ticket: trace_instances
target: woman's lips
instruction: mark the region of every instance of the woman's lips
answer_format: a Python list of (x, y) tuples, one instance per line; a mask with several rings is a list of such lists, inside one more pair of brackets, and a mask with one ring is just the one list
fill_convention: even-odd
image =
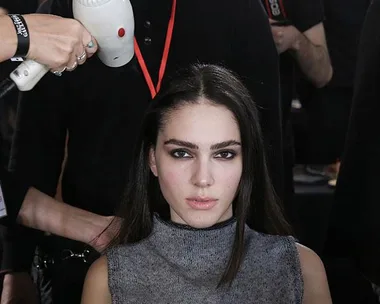
[(213, 198), (205, 197), (193, 197), (189, 198), (186, 198), (187, 203), (189, 204), (191, 208), (199, 210), (207, 210), (213, 208), (216, 204), (218, 200)]

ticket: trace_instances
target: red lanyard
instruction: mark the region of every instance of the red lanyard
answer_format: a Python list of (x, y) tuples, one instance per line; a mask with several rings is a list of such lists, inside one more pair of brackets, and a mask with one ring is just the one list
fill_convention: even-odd
[(171, 42), (175, 19), (176, 9), (176, 0), (173, 0), (171, 16), (169, 21), (164, 49), (160, 67), (159, 74), (158, 82), (156, 88), (154, 85), (151, 77), (140, 49), (137, 42), (136, 38), (134, 38), (134, 45), (135, 53), (143, 73), (147, 84), (151, 93), (152, 99), (159, 92), (161, 85), (162, 79), (164, 75), (167, 63)]

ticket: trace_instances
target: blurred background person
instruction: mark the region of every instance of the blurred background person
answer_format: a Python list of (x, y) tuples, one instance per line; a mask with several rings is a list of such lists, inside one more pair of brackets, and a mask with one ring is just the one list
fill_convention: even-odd
[[(380, 208), (378, 191), (380, 164), (379, 158), (380, 152), (380, 138), (377, 133), (379, 129), (380, 101), (380, 0), (373, 0), (368, 10), (361, 34), (354, 86), (353, 101), (346, 142), (337, 184), (335, 200), (330, 220), (329, 236), (326, 250), (328, 255), (335, 259), (335, 265), (338, 266), (337, 261), (349, 267), (350, 271), (343, 272), (337, 266), (331, 270), (337, 277), (334, 284), (340, 293), (340, 299), (354, 303), (379, 303), (373, 299), (372, 284), (380, 287)], [(343, 275), (349, 273), (352, 279), (348, 281)], [(362, 287), (362, 293), (358, 295), (359, 287)]]

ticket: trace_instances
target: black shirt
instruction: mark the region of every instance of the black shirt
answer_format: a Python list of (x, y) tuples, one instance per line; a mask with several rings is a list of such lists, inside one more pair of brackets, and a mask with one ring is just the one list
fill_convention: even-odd
[(18, 14), (25, 14), (33, 12), (35, 12), (38, 6), (38, 0), (27, 0), (29, 1), (21, 0), (0, 0), (0, 7), (5, 8), (9, 13)]
[(362, 26), (370, 0), (325, 0), (324, 3), (326, 19), (324, 23), (326, 34), (327, 43), (334, 72), (331, 80), (328, 86), (350, 87), (353, 85), (354, 79), (355, 69), (357, 58), (357, 50)]
[(0, 224), (10, 223), (14, 223), (22, 203), (27, 188), (23, 189), (24, 184), (19, 181), (11, 174), (8, 172), (11, 170), (12, 160), (10, 156), (12, 148), (12, 140), (15, 128), (14, 121), (16, 120), (17, 104), (17, 91), (16, 94), (12, 93), (0, 99), (0, 184), (3, 190), (5, 198), (4, 199), (8, 213), (7, 217), (0, 219)]
[[(19, 177), (9, 172), (11, 168), (12, 162), (10, 155), (12, 143), (11, 144), (14, 129), (9, 127), (9, 121), (12, 120), (8, 115), (10, 107), (17, 103), (18, 94), (13, 93), (0, 100), (0, 184), (3, 193), (7, 211), (7, 216), (0, 220), (0, 233), (2, 240), (2, 265), (1, 270), (16, 269), (16, 267), (23, 267), (23, 259), (19, 259), (18, 266), (13, 267), (12, 260), (19, 252), (18, 248), (12, 248), (12, 242), (5, 241), (9, 236), (13, 240), (15, 240), (3, 225), (8, 226), (14, 226), (18, 214), (25, 197), (26, 193), (29, 188), (28, 184)], [(17, 13), (24, 14), (33, 12), (37, 9), (38, 1), (0, 0), (0, 7), (7, 9), (9, 13)], [(18, 64), (8, 61), (0, 63), (0, 79), (6, 77)], [(20, 228), (13, 227), (17, 232)]]
[[(323, 8), (321, 0), (283, 0), (286, 16), (297, 29), (302, 33), (323, 21), (324, 17)], [(289, 52), (284, 52), (280, 57), (281, 92), (283, 109), (283, 120), (285, 125), (290, 114), (291, 102), (294, 96), (295, 82), (295, 75), (296, 61)]]
[(14, 224), (17, 217), (19, 211), (24, 200), (24, 198), (29, 187), (24, 183), (6, 170), (0, 167), (0, 185), (4, 196), (4, 200), (6, 207), (7, 212), (7, 216), (1, 219), (0, 220), (0, 224), (5, 224), (10, 225)]
[[(10, 161), (11, 139), (14, 129), (9, 127), (9, 111), (11, 107), (16, 108), (15, 103), (17, 102), (18, 94), (13, 93), (0, 100), (0, 178), (2, 189), (4, 193), (8, 216), (0, 220), (0, 224), (10, 224), (14, 223), (25, 196), (28, 186), (13, 174), (8, 172)], [(35, 12), (38, 6), (38, 0), (32, 0), (24, 1), (22, 0), (0, 0), (0, 7), (5, 8), (10, 13), (25, 14)], [(5, 78), (19, 63), (18, 63), (8, 61), (0, 63), (0, 79)], [(16, 114), (14, 110), (12, 114)]]
[[(121, 194), (134, 140), (144, 111), (151, 97), (136, 59), (121, 68), (108, 68), (95, 57), (85, 65), (61, 78), (48, 75), (32, 92), (25, 94), (21, 104), (18, 168), (22, 170), (32, 163), (35, 168), (32, 180), (38, 183), (50, 194), (54, 194), (60, 170), (64, 149), (66, 127), (69, 131), (68, 156), (63, 183), (63, 196), (65, 201), (79, 207), (103, 214), (112, 214)], [(265, 139), (273, 152), (281, 143), (279, 125), (277, 57), (267, 20), (259, 2), (249, 0), (233, 1), (202, 1), (197, 2), (178, 1), (176, 20), (166, 74), (169, 75), (178, 68), (196, 62), (216, 63), (226, 65), (241, 76), (261, 108)], [(171, 7), (171, 0), (145, 1), (132, 1), (135, 16), (136, 36), (153, 79), (156, 83)], [(70, 5), (65, 5), (66, 1), (56, 1), (52, 8), (52, 13), (72, 17)], [(272, 153), (270, 157), (270, 165), (278, 169), (281, 164), (281, 159)], [(272, 172), (277, 188), (281, 180)], [(150, 44), (145, 44), (145, 38), (150, 38)], [(148, 21), (151, 27), (145, 27)]]
[[(123, 68), (108, 68), (95, 55), (83, 66), (59, 78), (49, 74), (30, 92), (25, 94), (20, 104), (21, 114), (17, 144), (18, 150), (16, 172), (22, 172), (34, 186), (51, 195), (55, 194), (64, 154), (66, 129), (69, 131), (68, 156), (62, 183), (62, 192), (64, 201), (75, 206), (105, 215), (114, 214), (123, 194), (134, 142), (144, 110), (151, 99), (149, 90), (135, 58)], [(270, 172), (276, 189), (281, 197), (282, 185), (282, 172), (281, 137), (279, 91), (278, 57), (266, 15), (259, 1), (251, 0), (194, 0), (177, 2), (177, 12), (171, 47), (165, 76), (169, 75), (177, 69), (196, 62), (221, 64), (231, 69), (240, 76), (252, 94), (260, 109), (265, 143), (267, 148)], [(135, 18), (135, 34), (154, 82), (156, 83), (172, 2), (168, 0), (132, 0)], [(72, 18), (71, 1), (59, 0), (52, 3), (52, 13)]]
[(380, 110), (380, 0), (374, 0), (370, 6), (364, 24), (359, 46), (354, 89), (354, 95), (349, 127), (346, 139), (346, 146), (339, 175), (336, 192), (336, 198), (330, 222), (329, 240), (327, 248), (329, 253), (342, 257), (350, 256), (355, 258), (364, 276), (377, 285), (380, 286), (380, 226), (379, 181), (380, 163), (379, 159), (380, 151), (379, 121)]

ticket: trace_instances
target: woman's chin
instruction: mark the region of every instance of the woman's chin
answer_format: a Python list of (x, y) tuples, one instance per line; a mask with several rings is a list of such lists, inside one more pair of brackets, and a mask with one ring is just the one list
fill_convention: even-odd
[(198, 211), (197, 214), (189, 214), (183, 219), (186, 224), (187, 225), (193, 227), (193, 228), (202, 229), (211, 227), (218, 223), (222, 221), (220, 216), (216, 216), (215, 213), (202, 212), (200, 215)]

